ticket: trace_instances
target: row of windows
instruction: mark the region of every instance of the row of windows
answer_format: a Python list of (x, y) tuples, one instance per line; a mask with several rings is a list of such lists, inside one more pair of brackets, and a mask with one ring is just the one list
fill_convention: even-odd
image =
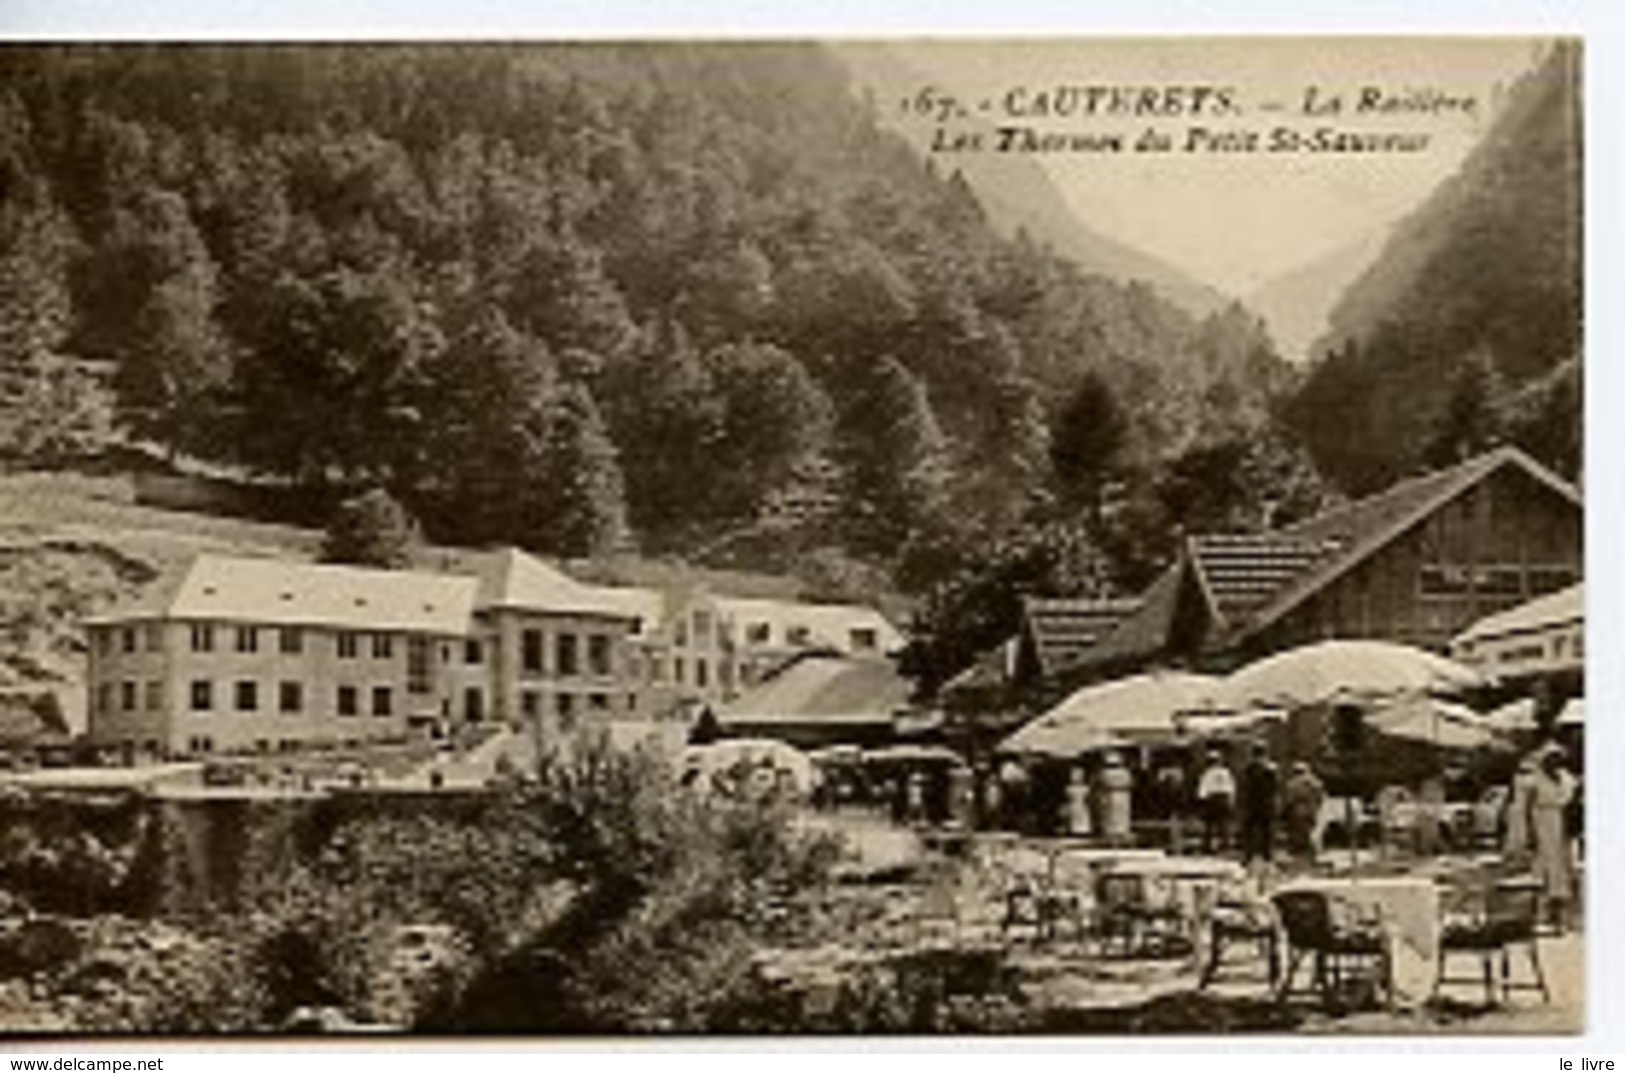
[[(126, 680), (118, 683), (117, 702), (119, 710), (130, 712), (141, 710), (143, 699), (145, 710), (157, 712), (162, 709), (162, 682), (156, 681), (140, 682)], [(261, 682), (245, 679), (231, 683), (231, 708), (237, 712), (254, 713), (261, 709)], [(293, 681), (277, 682), (276, 711), (285, 714), (299, 714), (305, 711), (306, 695), (304, 683)], [(209, 679), (197, 679), (190, 682), (189, 707), (195, 714), (216, 710), (216, 683)], [(395, 714), (394, 690), (388, 686), (373, 686), (370, 691), (370, 713), (383, 718)], [(360, 714), (362, 688), (343, 684), (337, 688), (336, 703), (338, 714), (351, 716)], [(113, 683), (102, 683), (98, 699), (100, 709), (105, 712), (113, 711), (115, 697)]]
[(1422, 566), (1418, 573), (1418, 594), (1424, 597), (1452, 597), (1473, 594), (1492, 597), (1508, 597), (1537, 596), (1571, 585), (1578, 579), (1578, 570), (1572, 567), (1552, 565), (1526, 566), (1515, 564), (1439, 564)]
[[(848, 632), (849, 645), (852, 651), (863, 652), (877, 651), (879, 647), (879, 634), (877, 629), (872, 627), (853, 627)], [(753, 646), (769, 645), (772, 641), (772, 624), (763, 622), (748, 624), (745, 633), (747, 643)], [(813, 639), (810, 627), (803, 625), (791, 625), (785, 628), (785, 643), (794, 646), (805, 646), (811, 644)]]
[[(573, 676), (581, 673), (580, 652), (580, 638), (574, 633), (558, 633), (554, 639), (554, 674), (561, 676)], [(593, 634), (586, 636), (586, 667), (588, 675), (607, 676), (613, 673), (612, 640), (608, 635)], [(544, 667), (545, 634), (538, 629), (525, 629), (521, 635), (521, 664), (525, 672), (535, 674), (543, 673)]]
[[(277, 711), (283, 714), (301, 714), (305, 709), (305, 690), (302, 682), (284, 681), (277, 684)], [(233, 710), (244, 713), (260, 711), (260, 683), (254, 680), (239, 680), (232, 684)], [(190, 707), (193, 712), (207, 712), (215, 709), (215, 683), (208, 679), (198, 679), (191, 683)], [(342, 685), (336, 688), (336, 711), (341, 716), (355, 716), (361, 714), (362, 687)], [(370, 711), (373, 716), (388, 717), (395, 714), (394, 691), (390, 686), (373, 686), (370, 691)]]
[[(237, 653), (252, 654), (261, 651), (261, 633), (275, 633), (277, 651), (285, 655), (301, 655), (305, 649), (304, 630), (298, 627), (263, 628), (254, 626), (239, 626), (232, 628), (232, 647)], [(394, 654), (394, 637), (387, 633), (360, 634), (351, 632), (340, 632), (335, 637), (336, 653), (341, 658), (356, 658), (361, 654), (363, 637), (369, 638), (370, 656), (379, 659), (392, 659)], [(190, 646), (192, 651), (203, 653), (216, 651), (216, 625), (198, 622), (190, 627)]]
[(98, 694), (98, 706), (103, 713), (115, 710), (115, 698), (117, 710), (129, 713), (143, 710), (160, 711), (163, 705), (162, 682), (155, 680), (144, 683), (132, 680), (118, 682), (116, 699), (114, 683), (101, 683)]
[[(237, 653), (252, 654), (261, 651), (261, 633), (276, 634), (276, 650), (285, 655), (303, 654), (305, 644), (304, 631), (298, 627), (275, 627), (239, 626), (231, 628), (231, 646)], [(162, 625), (154, 623), (143, 627), (129, 626), (100, 633), (100, 650), (107, 655), (116, 645), (125, 653), (162, 650)], [(366, 646), (373, 658), (393, 659), (394, 639), (389, 633), (361, 634), (341, 631), (336, 637), (336, 651), (339, 658), (358, 658), (363, 648), (363, 638), (370, 638)], [(601, 635), (588, 635), (586, 654), (588, 673), (602, 676), (611, 673), (611, 638)], [(559, 674), (578, 674), (578, 637), (572, 633), (556, 636), (556, 661)], [(541, 630), (526, 630), (522, 637), (522, 657), (526, 671), (542, 671), (544, 636)], [(217, 629), (226, 629), (210, 623), (196, 623), (190, 627), (190, 647), (193, 652), (215, 652)], [(849, 642), (853, 651), (873, 651), (879, 649), (878, 631), (870, 626), (850, 629)], [(768, 645), (772, 639), (772, 623), (758, 622), (746, 627), (747, 641), (753, 645)], [(785, 629), (786, 644), (807, 645), (813, 640), (810, 628), (804, 625), (792, 625)], [(472, 666), (483, 662), (483, 645), (472, 638), (464, 643), (464, 662)], [(693, 619), (696, 635), (709, 637), (712, 622), (707, 612), (694, 612)], [(674, 642), (679, 646), (688, 645), (687, 620), (679, 620)]]
[[(562, 725), (567, 729), (572, 725), (577, 709), (577, 695), (569, 693), (557, 693), (554, 698), (554, 709)], [(535, 717), (542, 713), (542, 696), (538, 691), (526, 690), (520, 694), (521, 710), (526, 717)], [(586, 695), (586, 709), (591, 712), (607, 712), (611, 705), (611, 696), (602, 692), (594, 692)], [(627, 704), (629, 708), (636, 709), (636, 694), (627, 694)]]

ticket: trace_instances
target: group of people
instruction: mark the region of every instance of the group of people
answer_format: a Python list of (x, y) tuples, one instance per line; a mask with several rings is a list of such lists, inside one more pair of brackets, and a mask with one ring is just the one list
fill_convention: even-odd
[(1201, 823), (1203, 852), (1211, 854), (1230, 850), (1239, 832), (1239, 847), (1245, 861), (1273, 859), (1278, 818), (1285, 828), (1288, 851), (1297, 856), (1313, 856), (1318, 849), (1319, 816), (1325, 799), (1325, 788), (1308, 763), (1296, 762), (1284, 784), (1266, 746), (1258, 742), (1239, 772), (1233, 772), (1222, 751), (1210, 749), (1196, 788), (1196, 804)]

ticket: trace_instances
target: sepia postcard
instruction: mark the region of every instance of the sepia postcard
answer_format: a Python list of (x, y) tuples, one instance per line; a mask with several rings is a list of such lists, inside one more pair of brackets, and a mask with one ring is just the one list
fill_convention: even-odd
[(1555, 37), (1060, 37), (0, 45), (0, 1035), (27, 1038), (964, 1035), (1577, 1035), (1586, 1029), (1582, 41)]

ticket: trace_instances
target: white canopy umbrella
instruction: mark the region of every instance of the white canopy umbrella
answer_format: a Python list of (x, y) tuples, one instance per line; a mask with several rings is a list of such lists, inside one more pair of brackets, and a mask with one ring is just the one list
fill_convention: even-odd
[(1505, 733), (1516, 731), (1531, 731), (1537, 729), (1536, 710), (1536, 701), (1532, 698), (1521, 698), (1500, 706), (1483, 717), (1487, 725), (1496, 730)]
[(1221, 710), (1214, 700), (1221, 686), (1218, 678), (1181, 672), (1154, 672), (1086, 687), (1076, 692), (1008, 737), (1001, 748), (1005, 751), (1064, 757), (1141, 741), (1170, 740), (1181, 736), (1180, 718), (1212, 715)]
[(1583, 697), (1574, 697), (1567, 702), (1557, 718), (1554, 725), (1561, 726), (1585, 726), (1585, 702)]
[(1466, 706), (1431, 697), (1421, 696), (1405, 698), (1380, 707), (1372, 713), (1371, 724), (1380, 733), (1393, 737), (1428, 743), (1445, 749), (1468, 749), (1489, 747), (1498, 743), (1499, 739), (1484, 717)]
[(1479, 673), (1464, 665), (1418, 648), (1377, 640), (1331, 640), (1306, 645), (1256, 661), (1233, 673), (1223, 684), (1223, 697), (1237, 708), (1269, 707), (1290, 709), (1322, 704), (1345, 703), (1371, 704), (1386, 699), (1457, 691), (1483, 684)]

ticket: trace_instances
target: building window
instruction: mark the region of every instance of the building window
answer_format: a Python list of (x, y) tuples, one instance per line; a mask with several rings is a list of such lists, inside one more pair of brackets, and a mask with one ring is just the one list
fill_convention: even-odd
[(595, 711), (606, 711), (609, 707), (609, 698), (607, 694), (596, 692), (589, 694), (588, 701), (589, 707)]
[(811, 633), (809, 627), (802, 625), (793, 625), (787, 629), (786, 636), (788, 643), (792, 645), (803, 646), (809, 644)]
[(431, 664), (432, 646), (427, 638), (414, 636), (408, 638), (407, 659), (407, 686), (409, 693), (420, 695), (429, 693), (431, 684)]
[(560, 676), (573, 676), (579, 674), (578, 655), (578, 640), (575, 634), (569, 633), (560, 633), (556, 640), (556, 673)]
[(525, 629), (521, 636), (521, 663), (524, 671), (539, 675), (543, 669), (543, 633), (536, 629)]
[(193, 624), (190, 630), (191, 649), (195, 652), (212, 652), (214, 648), (214, 633), (212, 625), (206, 624)]
[(479, 665), (483, 659), (482, 643), (477, 639), (470, 639), (465, 641), (464, 648), (464, 663), (470, 665)]
[(611, 639), (604, 635), (589, 635), (587, 653), (589, 673), (598, 676), (606, 676), (612, 673), (611, 660)]
[(1474, 580), (1475, 591), (1480, 595), (1518, 597), (1523, 593), (1523, 570), (1516, 566), (1489, 566), (1479, 568), (1476, 572)]
[(1533, 566), (1528, 569), (1529, 589), (1531, 596), (1543, 595), (1574, 584), (1578, 579), (1577, 571), (1573, 567), (1561, 566)]
[(341, 632), (337, 635), (336, 644), (338, 657), (344, 659), (356, 658), (358, 654), (358, 643), (356, 635), (352, 633)]
[(123, 651), (127, 653), (133, 653), (137, 651), (137, 630), (133, 627), (126, 627), (121, 630), (121, 646)]
[(769, 643), (771, 639), (771, 624), (763, 622), (749, 624), (746, 631), (747, 642), (753, 645), (764, 645)]
[(103, 656), (110, 655), (113, 649), (113, 631), (106, 629), (97, 629), (93, 633), (96, 651)]
[(1470, 589), (1471, 577), (1471, 570), (1464, 566), (1431, 565), (1421, 567), (1418, 574), (1418, 586), (1420, 595), (1424, 597), (1450, 597), (1467, 595)]
[(253, 653), (258, 651), (258, 630), (253, 627), (237, 627), (236, 632), (236, 651), (240, 653)]
[(672, 660), (673, 670), (673, 678), (674, 682), (680, 685), (685, 683), (686, 677), (685, 660), (681, 657), (677, 657)]
[(391, 635), (383, 633), (375, 633), (372, 638), (371, 649), (373, 658), (380, 659), (387, 659), (392, 658), (393, 647)]
[(539, 712), (540, 706), (538, 693), (532, 690), (526, 690), (521, 693), (521, 710), (523, 715), (527, 717), (535, 717)]
[(153, 623), (147, 626), (145, 630), (146, 638), (146, 649), (151, 652), (160, 652), (163, 647), (163, 632), (161, 624)]
[(385, 686), (377, 686), (372, 689), (372, 711), (374, 716), (385, 717), (393, 714), (393, 702), (392, 688)]
[(638, 694), (635, 692), (628, 692), (626, 695), (626, 708), (628, 712), (636, 711), (638, 707)]
[(872, 628), (855, 628), (850, 630), (850, 644), (853, 651), (863, 652), (876, 650), (878, 646), (878, 632)]
[(148, 711), (156, 712), (162, 710), (162, 683), (156, 680), (146, 682), (146, 690), (145, 705)]
[(653, 655), (647, 662), (647, 678), (651, 684), (663, 682), (665, 675), (665, 660), (657, 655)]
[(126, 712), (136, 711), (138, 702), (137, 689), (137, 683), (130, 681), (122, 681), (121, 686), (121, 707)]
[(279, 690), (279, 710), (283, 713), (297, 713), (301, 711), (303, 706), (302, 683), (295, 681), (285, 681), (280, 683)]
[(358, 712), (358, 692), (356, 687), (348, 685), (338, 686), (337, 695), (337, 711), (339, 716), (355, 716)]
[(237, 681), (235, 688), (235, 709), (240, 712), (252, 712), (258, 710), (258, 699), (257, 682), (250, 680)]
[(677, 646), (686, 646), (688, 639), (688, 622), (686, 617), (679, 617), (674, 626), (674, 632), (673, 643)]
[(303, 635), (300, 629), (293, 627), (285, 627), (279, 630), (279, 649), (282, 654), (291, 655), (301, 654), (303, 647)]
[(482, 690), (470, 687), (465, 689), (464, 698), (464, 709), (465, 719), (470, 722), (481, 722), (484, 717), (484, 695)]
[(113, 691), (111, 683), (102, 683), (97, 690), (97, 702), (98, 710), (104, 715), (110, 714), (114, 711), (113, 698)]
[(568, 732), (573, 729), (575, 713), (574, 696), (568, 693), (559, 693), (556, 698), (556, 708), (561, 730)]
[(696, 659), (694, 668), (695, 676), (695, 683), (696, 687), (702, 690), (708, 688), (709, 682), (709, 665), (707, 661), (703, 659)]
[(695, 646), (708, 646), (712, 636), (712, 618), (709, 612), (703, 610), (694, 612), (693, 619), (693, 626)]

